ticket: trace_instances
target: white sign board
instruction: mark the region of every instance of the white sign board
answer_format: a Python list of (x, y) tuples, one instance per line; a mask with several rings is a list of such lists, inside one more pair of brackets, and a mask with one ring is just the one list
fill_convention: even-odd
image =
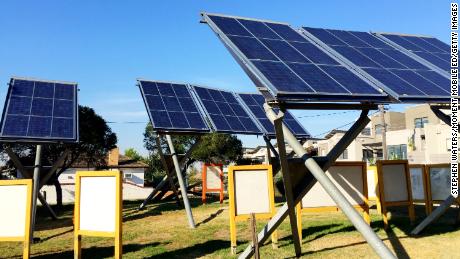
[(5, 237), (24, 237), (25, 235), (27, 218), (27, 206), (30, 205), (30, 199), (28, 196), (28, 185), (0, 185), (0, 238)]
[(410, 167), (411, 184), (412, 194), (413, 200), (425, 200), (425, 194), (423, 176), (424, 178), (423, 171), (423, 167)]
[(115, 176), (111, 177), (107, 176), (102, 177), (82, 176), (80, 186), (80, 230), (91, 231), (115, 232), (116, 228), (117, 191), (117, 182)]
[(267, 170), (239, 170), (234, 172), (234, 181), (235, 203), (236, 215), (240, 215), (254, 213), (271, 213), (270, 208), (270, 198), (268, 182), (269, 180)]
[(450, 167), (429, 167), (429, 175), (430, 179), (431, 191), (432, 200), (437, 201), (442, 201), (449, 197), (450, 195)]
[[(365, 203), (364, 190), (363, 167), (360, 165), (340, 165), (330, 167), (326, 173), (335, 185), (352, 205), (361, 205)], [(317, 181), (307, 194), (302, 198), (302, 208), (329, 207), (337, 206), (320, 184)]]
[(215, 190), (220, 189), (222, 188), (221, 183), (221, 167), (219, 166), (206, 165), (206, 185), (207, 189), (213, 189)]
[(406, 177), (405, 164), (382, 164), (382, 174), (384, 190), (384, 198), (386, 202), (390, 202), (407, 201), (409, 200), (409, 196), (407, 188), (407, 181)]
[(377, 189), (375, 175), (376, 177), (376, 170), (377, 170), (375, 166), (373, 166), (373, 169), (368, 169), (367, 172), (367, 179), (368, 193), (368, 197), (371, 198), (375, 198), (377, 195)]

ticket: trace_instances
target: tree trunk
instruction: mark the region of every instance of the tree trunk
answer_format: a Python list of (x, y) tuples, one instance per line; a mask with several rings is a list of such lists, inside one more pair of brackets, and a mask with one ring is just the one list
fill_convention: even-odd
[(61, 185), (58, 179), (56, 179), (54, 180), (54, 184), (56, 191), (56, 205), (57, 211), (61, 211), (63, 206), (63, 202), (62, 189)]

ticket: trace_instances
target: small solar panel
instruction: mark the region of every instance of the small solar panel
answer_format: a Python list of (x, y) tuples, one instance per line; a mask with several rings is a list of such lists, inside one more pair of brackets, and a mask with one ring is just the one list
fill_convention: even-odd
[(6, 101), (4, 106), (1, 124), (1, 129), (0, 138), (5, 141), (32, 142), (74, 142), (78, 141), (78, 114), (77, 91), (77, 84), (52, 81), (47, 81), (18, 78), (11, 78)]
[[(446, 101), (450, 96), (450, 83), (448, 79), (421, 62), (420, 62), (370, 33), (350, 31), (315, 28), (303, 27), (302, 31), (305, 35), (324, 47), (340, 58), (349, 62), (361, 69), (361, 73), (367, 77), (369, 75), (381, 83), (382, 88), (396, 98), (402, 101)], [(441, 52), (440, 48), (430, 45), (432, 50), (438, 49)], [(428, 42), (424, 45), (428, 46)]]
[(142, 80), (138, 80), (140, 90), (152, 124), (154, 129), (161, 132), (166, 131), (193, 132), (209, 132), (210, 129), (206, 123), (204, 118), (198, 107), (198, 106), (189, 89), (185, 84), (179, 84), (164, 82)]
[(387, 94), (382, 92), (377, 86), (363, 77), (351, 70), (344, 64), (303, 36), (286, 24), (236, 17), (209, 14), (201, 14), (210, 26), (220, 37), (229, 48), (232, 53), (238, 60), (245, 70), (258, 86), (266, 88), (275, 97), (279, 100), (283, 99), (320, 100), (326, 99), (340, 101), (372, 100), (379, 101), (387, 100)]
[[(274, 126), (267, 117), (263, 107), (265, 101), (264, 97), (260, 94), (247, 94), (239, 93), (238, 95), (254, 116), (257, 120), (264, 130), (265, 134), (269, 136), (275, 136), (275, 131)], [(283, 120), (284, 123), (297, 138), (308, 138), (312, 135), (294, 118), (290, 112), (286, 111), (285, 116)], [(274, 112), (279, 112), (276, 108)]]
[(195, 92), (203, 108), (207, 114), (216, 132), (239, 134), (264, 134), (258, 127), (251, 116), (243, 107), (232, 92), (214, 89), (198, 86), (192, 86), (192, 88)]
[(419, 57), (429, 62), (439, 68), (445, 71), (450, 72), (451, 67), (450, 60), (450, 46), (447, 44), (435, 38), (431, 37), (425, 37), (404, 35), (390, 34), (375, 34), (392, 42), (409, 51)]

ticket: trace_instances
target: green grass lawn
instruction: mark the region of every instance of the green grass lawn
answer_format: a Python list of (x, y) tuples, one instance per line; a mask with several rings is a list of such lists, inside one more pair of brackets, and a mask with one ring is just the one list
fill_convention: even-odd
[[(124, 258), (236, 258), (230, 255), (228, 204), (213, 203), (202, 206), (199, 199), (192, 199), (194, 217), (198, 227), (194, 231), (188, 227), (185, 211), (178, 208), (174, 202), (149, 205), (144, 211), (137, 211), (140, 202), (128, 202), (124, 204), (123, 241)], [(460, 258), (460, 229), (453, 225), (456, 211), (453, 210), (419, 237), (409, 237), (408, 234), (412, 228), (403, 211), (394, 211), (391, 221), (391, 230), (386, 232), (382, 228), (381, 217), (372, 210), (372, 227), (391, 249), (397, 253), (400, 258)], [(303, 234), (302, 247), (303, 257), (322, 258), (376, 258), (376, 256), (360, 235), (340, 212), (303, 214)], [(36, 234), (42, 241), (31, 246), (32, 258), (73, 258), (73, 233), (72, 220), (73, 206), (67, 205), (59, 220), (54, 221), (45, 217), (46, 212), (40, 209)], [(291, 240), (289, 223), (286, 219), (279, 229), (279, 249), (273, 249), (271, 245), (267, 244), (261, 248), (261, 258), (286, 258), (294, 256), (294, 248)], [(83, 237), (83, 258), (110, 258), (113, 254), (113, 239)], [(22, 247), (16, 243), (5, 243), (0, 243), (0, 258), (21, 257)], [(242, 252), (248, 244), (250, 238), (249, 223), (238, 223), (238, 253)], [(418, 208), (419, 222), (423, 216), (423, 208)], [(257, 227), (262, 228), (265, 222), (260, 221)]]

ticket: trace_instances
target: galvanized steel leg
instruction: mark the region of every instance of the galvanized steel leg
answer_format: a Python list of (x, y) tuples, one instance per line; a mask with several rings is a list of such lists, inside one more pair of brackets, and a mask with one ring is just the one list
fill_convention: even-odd
[(447, 211), (447, 210), (456, 200), (456, 198), (452, 196), (449, 196), (445, 201), (422, 221), (411, 233), (413, 235), (417, 235), (422, 231), (430, 224), (437, 219), (443, 214)]
[(31, 228), (31, 232), (30, 236), (32, 241), (33, 241), (33, 235), (35, 227), (36, 221), (37, 199), (39, 193), (40, 185), (40, 176), (41, 162), (42, 148), (42, 144), (41, 146), (40, 144), (36, 146), (36, 153), (34, 169), (33, 176), (33, 187), (32, 208), (32, 213)]

